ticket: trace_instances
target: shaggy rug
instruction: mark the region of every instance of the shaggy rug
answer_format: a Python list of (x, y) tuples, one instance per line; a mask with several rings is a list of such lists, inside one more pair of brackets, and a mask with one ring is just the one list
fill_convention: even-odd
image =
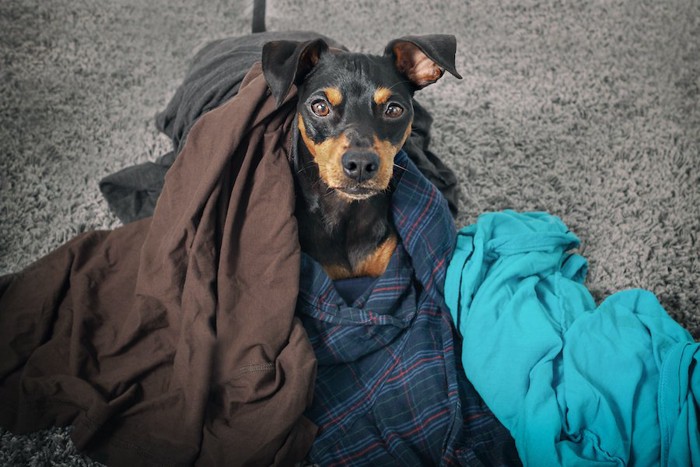
[[(460, 176), (463, 194), (458, 225), (472, 223), (480, 212), (499, 209), (546, 210), (559, 216), (583, 241), (581, 252), (590, 260), (589, 286), (598, 300), (623, 288), (640, 287), (656, 292), (667, 311), (691, 332), (700, 326), (700, 2), (691, 0), (635, 0), (572, 2), (457, 0), (421, 3), (404, 0), (339, 2), (267, 0), (267, 30), (311, 29), (333, 37), (357, 51), (380, 53), (388, 40), (405, 34), (452, 33), (458, 37), (457, 68), (465, 78), (460, 81), (448, 76), (418, 96), (435, 117), (432, 147)], [(0, 274), (18, 270), (84, 230), (117, 227), (118, 221), (108, 210), (96, 184), (102, 177), (126, 166), (154, 159), (169, 150), (168, 139), (156, 133), (153, 115), (162, 110), (181, 80), (192, 52), (211, 39), (249, 32), (253, 1), (213, 0), (196, 5), (186, 0), (101, 0), (93, 2), (22, 0), (2, 0), (0, 10)], [(53, 429), (24, 437), (0, 431), (0, 465), (94, 465), (72, 448), (66, 429)]]

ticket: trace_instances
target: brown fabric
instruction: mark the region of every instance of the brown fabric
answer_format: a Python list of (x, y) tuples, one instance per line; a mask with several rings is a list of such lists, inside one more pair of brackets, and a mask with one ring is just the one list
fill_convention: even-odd
[(0, 423), (14, 432), (26, 432), (52, 425), (74, 424), (73, 441), (96, 459), (112, 465), (253, 465), (290, 464), (303, 458), (312, 444), (316, 429), (302, 414), (311, 402), (316, 361), (304, 330), (294, 314), (298, 286), (300, 253), (293, 210), (294, 188), (287, 156), (294, 104), (289, 101), (276, 112), (258, 63), (250, 70), (237, 97), (201, 118), (190, 133), (184, 149), (169, 173), (153, 217), (111, 231), (82, 234), (17, 275), (0, 278)]

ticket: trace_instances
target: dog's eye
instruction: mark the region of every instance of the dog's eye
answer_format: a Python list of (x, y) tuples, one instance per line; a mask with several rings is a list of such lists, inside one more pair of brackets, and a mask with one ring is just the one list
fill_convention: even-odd
[(387, 106), (385, 113), (386, 116), (390, 118), (397, 118), (401, 116), (403, 114), (404, 110), (400, 105), (393, 103), (392, 103)]
[(324, 99), (319, 99), (314, 101), (311, 105), (311, 109), (315, 115), (322, 117), (327, 116), (330, 112), (330, 106)]

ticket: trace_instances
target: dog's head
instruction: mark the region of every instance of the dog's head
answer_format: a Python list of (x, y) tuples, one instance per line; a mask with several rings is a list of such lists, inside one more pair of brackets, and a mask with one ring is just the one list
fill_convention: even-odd
[(262, 58), (263, 74), (278, 105), (284, 101), (293, 84), (298, 87), (297, 121), (301, 139), (317, 165), (319, 175), (325, 184), (336, 191), (347, 200), (365, 199), (386, 189), (392, 177), (394, 158), (410, 134), (413, 116), (412, 97), (415, 91), (435, 82), (447, 71), (461, 79), (454, 66), (456, 43), (454, 36), (431, 35), (406, 37), (389, 42), (382, 56), (351, 53), (332, 49), (321, 39), (306, 42), (276, 41), (265, 44)]

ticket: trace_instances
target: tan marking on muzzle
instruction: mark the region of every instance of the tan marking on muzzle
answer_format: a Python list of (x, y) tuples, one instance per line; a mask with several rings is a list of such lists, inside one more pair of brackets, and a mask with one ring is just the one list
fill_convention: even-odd
[(308, 136), (302, 114), (298, 114), (298, 126), (303, 141), (319, 167), (319, 175), (329, 187), (338, 187), (344, 185), (346, 177), (345, 177), (341, 161), (342, 155), (349, 146), (349, 142), (346, 136), (342, 134), (334, 138), (329, 138), (320, 143), (316, 143)]
[[(302, 115), (298, 113), (298, 126), (303, 141), (319, 167), (319, 174), (323, 181), (331, 188), (341, 188), (347, 186), (349, 181), (343, 170), (342, 161), (342, 156), (350, 146), (349, 139), (342, 133), (336, 137), (327, 139), (317, 144), (308, 136)], [(409, 123), (399, 144), (395, 145), (385, 140), (379, 140), (375, 134), (372, 150), (379, 156), (380, 162), (378, 172), (373, 178), (362, 184), (366, 188), (380, 191), (387, 189), (393, 173), (394, 157), (402, 147), (411, 132), (411, 125)], [(356, 198), (339, 193), (350, 201)]]
[(399, 144), (395, 145), (388, 141), (384, 140), (379, 140), (375, 134), (373, 149), (379, 155), (380, 161), (380, 166), (377, 174), (373, 180), (376, 180), (376, 185), (378, 185), (379, 189), (385, 189), (388, 185), (391, 179), (393, 172), (394, 158), (395, 156), (403, 146), (411, 132), (412, 124), (409, 123)]

